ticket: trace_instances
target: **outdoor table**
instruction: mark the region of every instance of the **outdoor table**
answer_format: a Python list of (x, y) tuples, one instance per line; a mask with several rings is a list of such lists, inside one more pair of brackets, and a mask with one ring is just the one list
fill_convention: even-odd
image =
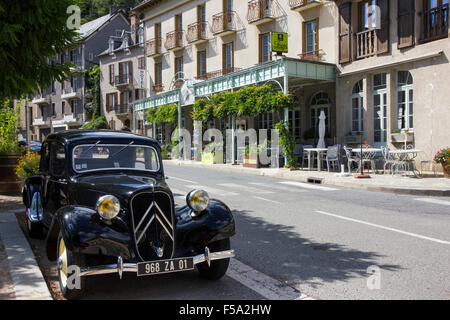
[[(408, 166), (407, 171), (411, 171), (414, 175), (415, 177), (419, 177), (421, 175), (421, 171), (417, 175), (415, 170), (409, 166), (408, 162), (412, 161), (415, 157), (416, 158), (418, 153), (422, 153), (424, 151), (417, 149), (400, 149), (396, 150), (389, 150), (389, 154), (394, 156), (398, 162), (399, 163), (408, 164)], [(393, 170), (393, 175), (395, 171), (396, 170)]]
[(317, 163), (318, 171), (321, 171), (321, 164), (322, 154), (328, 150), (328, 148), (305, 148), (304, 151), (306, 151), (308, 154), (308, 170), (311, 170), (311, 152), (316, 152), (317, 154)]

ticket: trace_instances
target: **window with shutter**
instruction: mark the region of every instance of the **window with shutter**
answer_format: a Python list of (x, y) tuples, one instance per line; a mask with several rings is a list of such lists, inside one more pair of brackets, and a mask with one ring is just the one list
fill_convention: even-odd
[(398, 15), (397, 19), (398, 27), (398, 49), (409, 47), (414, 45), (414, 34), (415, 0), (398, 0)]
[(351, 61), (351, 8), (352, 2), (347, 2), (339, 6), (339, 63), (345, 63)]
[(380, 28), (376, 30), (377, 36), (377, 54), (381, 54), (384, 53), (389, 52), (389, 0), (377, 0), (377, 4), (380, 10), (380, 20), (381, 24)]

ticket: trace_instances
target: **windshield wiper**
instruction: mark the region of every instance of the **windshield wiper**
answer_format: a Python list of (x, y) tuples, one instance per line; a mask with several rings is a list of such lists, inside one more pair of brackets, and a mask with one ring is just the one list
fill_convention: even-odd
[(86, 153), (98, 145), (101, 141), (100, 140), (95, 143), (95, 144), (85, 151), (82, 151), (81, 155), (82, 154)]
[(117, 152), (110, 156), (110, 158), (112, 158), (119, 154), (120, 153), (131, 145), (134, 144), (134, 141), (131, 142), (126, 146), (121, 149)]

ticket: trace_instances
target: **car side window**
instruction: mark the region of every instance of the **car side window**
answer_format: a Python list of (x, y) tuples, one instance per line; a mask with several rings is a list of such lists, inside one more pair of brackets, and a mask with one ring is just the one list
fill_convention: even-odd
[(60, 143), (52, 143), (51, 148), (50, 165), (51, 176), (61, 177), (65, 175), (66, 165), (66, 155), (64, 145)]
[(49, 166), (49, 147), (48, 143), (44, 143), (41, 148), (41, 150), (40, 155), (41, 153), (40, 166), (39, 171), (45, 174), (49, 173), (48, 172)]

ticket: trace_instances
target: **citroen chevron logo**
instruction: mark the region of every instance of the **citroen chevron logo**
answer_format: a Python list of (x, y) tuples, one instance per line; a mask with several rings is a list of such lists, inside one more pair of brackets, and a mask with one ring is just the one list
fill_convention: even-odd
[[(136, 239), (136, 243), (139, 244), (143, 237), (145, 233), (155, 219), (160, 224), (167, 234), (173, 242), (173, 238), (172, 233), (174, 228), (167, 218), (163, 213), (161, 209), (156, 202), (152, 202), (146, 211), (136, 227), (135, 231), (135, 235), (139, 234), (138, 238)], [(139, 231), (144, 222), (146, 218), (152, 210), (152, 208), (155, 208), (154, 212), (143, 229)]]

